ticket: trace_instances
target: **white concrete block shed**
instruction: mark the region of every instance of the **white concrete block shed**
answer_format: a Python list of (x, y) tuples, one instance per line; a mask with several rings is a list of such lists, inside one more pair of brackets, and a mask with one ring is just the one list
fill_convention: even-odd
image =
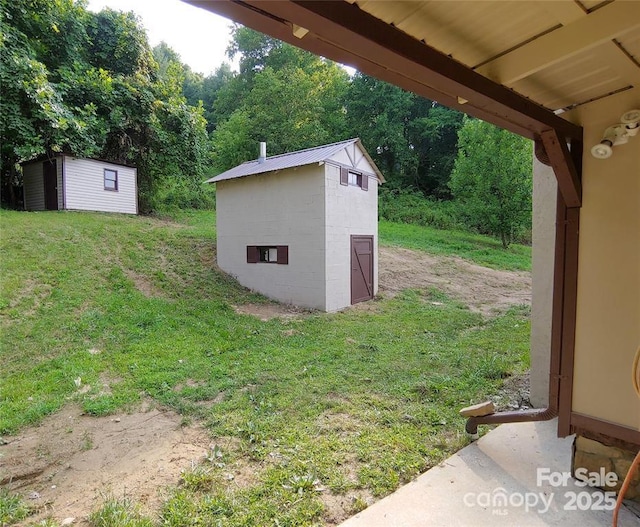
[(384, 182), (383, 176), (362, 145), (358, 138), (267, 158), (263, 142), (260, 157), (235, 167), (209, 180), (216, 184), (217, 234), (217, 257), (220, 268), (237, 279), (242, 285), (281, 302), (331, 312), (374, 297), (378, 287), (378, 185)]
[(133, 167), (96, 159), (80, 158), (61, 154), (52, 158), (40, 157), (22, 164), (23, 174), (24, 204), (25, 210), (37, 211), (48, 210), (77, 210), (111, 212), (138, 214), (137, 187), (137, 170)]

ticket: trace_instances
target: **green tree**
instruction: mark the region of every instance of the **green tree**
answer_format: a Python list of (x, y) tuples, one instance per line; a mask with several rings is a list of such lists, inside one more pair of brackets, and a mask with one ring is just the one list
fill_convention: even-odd
[(152, 183), (155, 187), (150, 193), (149, 204), (152, 208), (172, 207), (183, 208), (198, 208), (212, 204), (203, 183), (206, 168), (209, 163), (209, 143), (204, 116), (204, 110), (201, 103), (194, 107), (188, 104), (182, 90), (188, 68), (176, 60), (172, 60), (167, 65), (154, 88), (155, 99), (153, 103), (151, 123), (151, 137), (147, 161)]
[(314, 54), (288, 44), (282, 41), (251, 29), (235, 24), (232, 29), (230, 43), (227, 49), (227, 54), (230, 59), (234, 59), (238, 55), (240, 55), (239, 65), (240, 73), (248, 80), (249, 88), (252, 86), (251, 82), (254, 76), (269, 66), (277, 71), (284, 69), (294, 69), (299, 68), (309, 72), (315, 69), (322, 69), (323, 61)]
[(470, 225), (482, 232), (500, 237), (503, 247), (507, 248), (519, 231), (531, 227), (532, 159), (532, 145), (530, 141), (477, 119), (465, 118), (464, 123), (458, 134), (458, 153), (449, 185), (455, 199), (460, 205)]
[(348, 74), (338, 65), (299, 49), (246, 28), (235, 27), (229, 53), (231, 57), (240, 54), (240, 74), (227, 77), (224, 69), (215, 72), (220, 80), (215, 102), (216, 130), (212, 133), (215, 166), (218, 171), (223, 171), (239, 163), (256, 157), (258, 141), (267, 141), (270, 155), (301, 149), (346, 138), (347, 131), (344, 115), (344, 101), (349, 82)]
[[(228, 63), (225, 62), (215, 70), (213, 74), (204, 78), (202, 84), (200, 101), (201, 99), (204, 109), (204, 114), (207, 121), (207, 129), (209, 133), (216, 129), (219, 121), (219, 115), (217, 111), (219, 97), (228, 83), (233, 82), (235, 74)], [(194, 101), (189, 99), (189, 90), (185, 87), (185, 95), (192, 106)]]
[(17, 205), (21, 181), (19, 163), (41, 154), (69, 153), (74, 155), (101, 157), (116, 162), (134, 163), (138, 168), (138, 183), (141, 212), (168, 205), (185, 206), (201, 206), (209, 200), (201, 184), (209, 161), (209, 146), (202, 106), (189, 106), (183, 92), (189, 70), (169, 47), (165, 48), (161, 68), (152, 55), (144, 30), (135, 15), (106, 9), (96, 15), (87, 11), (84, 2), (71, 0), (3, 0), (0, 6), (0, 91), (0, 131), (2, 200)]
[(215, 160), (214, 164), (218, 173), (240, 164), (250, 159), (254, 159), (258, 157), (258, 143), (252, 137), (252, 126), (251, 117), (246, 110), (241, 109), (235, 111), (229, 118), (216, 129), (213, 135), (213, 155)]
[[(71, 0), (40, 1), (17, 0), (13, 2), (2, 2), (0, 10), (0, 117), (1, 179), (3, 200), (15, 205), (19, 194), (16, 189), (21, 183), (18, 162), (39, 154), (72, 151), (90, 155), (98, 151), (102, 137), (100, 124), (93, 101), (85, 100), (67, 104), (65, 96), (69, 86), (64, 83), (62, 70), (52, 75), (47, 66), (56, 67), (82, 49), (87, 37), (82, 27), (83, 11)], [(69, 66), (65, 71), (67, 79), (74, 74)]]
[(462, 125), (464, 114), (455, 110), (448, 108), (430, 100), (415, 96), (407, 129), (407, 136), (412, 149), (417, 159), (415, 163), (416, 168), (414, 173), (409, 172), (411, 186), (419, 190), (425, 195), (439, 199), (451, 199), (451, 193), (448, 184), (453, 168), (457, 152), (458, 131)]
[(126, 76), (139, 75), (151, 75), (156, 66), (148, 42), (146, 34), (138, 17), (132, 12), (121, 12), (106, 8), (90, 17), (87, 26), (87, 33), (90, 39), (89, 54), (89, 60), (93, 66), (109, 70), (113, 75), (121, 74)]
[(414, 98), (412, 94), (392, 85), (357, 72), (352, 78), (347, 96), (346, 109), (347, 124), (352, 134), (361, 138), (382, 172), (388, 176), (390, 180), (402, 180), (410, 172), (415, 172), (416, 158), (406, 133)]
[(213, 135), (215, 165), (218, 170), (224, 170), (242, 161), (256, 157), (258, 141), (267, 141), (270, 155), (297, 150), (344, 139), (345, 133), (339, 99), (346, 90), (348, 79), (347, 73), (335, 64), (326, 63), (324, 68), (310, 73), (299, 68), (275, 70), (269, 66), (256, 75), (254, 86), (245, 98), (241, 107), (233, 112), (229, 119), (219, 125)]
[(367, 146), (373, 158), (387, 177), (390, 187), (398, 187), (418, 190), (427, 196), (450, 199), (448, 183), (456, 153), (457, 132), (461, 125), (463, 114), (379, 80), (357, 72), (351, 80), (346, 102), (347, 122), (351, 135), (359, 136)]

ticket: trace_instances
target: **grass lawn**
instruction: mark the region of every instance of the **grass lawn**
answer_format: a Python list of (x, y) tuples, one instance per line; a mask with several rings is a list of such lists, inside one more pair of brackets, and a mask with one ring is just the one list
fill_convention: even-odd
[(379, 238), (382, 245), (406, 247), (412, 249), (425, 251), (432, 254), (457, 256), (489, 268), (509, 270), (531, 270), (531, 247), (517, 244), (513, 244), (506, 250), (502, 249), (501, 241), (493, 238), (461, 231), (441, 230), (430, 227), (379, 221)]
[[(0, 381), (0, 435), (10, 435), (75, 401), (85, 412), (97, 416), (134, 408), (146, 399), (181, 412), (185, 422), (204, 422), (212, 437), (233, 437), (237, 446), (222, 453), (225, 465), (207, 461), (183, 474), (182, 484), (171, 490), (157, 517), (139, 518), (132, 503), (110, 501), (90, 518), (94, 526), (160, 525), (165, 526), (212, 525), (325, 525), (330, 496), (350, 496), (353, 514), (365, 506), (365, 496), (382, 497), (468, 443), (458, 409), (497, 393), (505, 377), (528, 368), (529, 314), (526, 308), (513, 309), (498, 318), (486, 319), (435, 290), (423, 291), (407, 290), (394, 298), (378, 300), (372, 309), (352, 309), (336, 314), (311, 313), (294, 320), (274, 319), (266, 322), (235, 312), (232, 305), (267, 302), (263, 297), (250, 293), (214, 268), (215, 228), (212, 212), (182, 213), (170, 220), (89, 213), (24, 213), (1, 211), (2, 285), (0, 303), (2, 377)], [(431, 229), (386, 223), (380, 225), (381, 242), (466, 257), (493, 267), (528, 269), (526, 248), (513, 248), (506, 259), (498, 245), (485, 238), (445, 234), (440, 241)], [(252, 483), (242, 488), (231, 485), (224, 475), (229, 466), (242, 463), (252, 468)], [(10, 525), (12, 516), (2, 516), (13, 496), (0, 492), (0, 523)], [(110, 394), (99, 391), (101, 375), (114, 379)], [(73, 379), (96, 388), (80, 394)]]

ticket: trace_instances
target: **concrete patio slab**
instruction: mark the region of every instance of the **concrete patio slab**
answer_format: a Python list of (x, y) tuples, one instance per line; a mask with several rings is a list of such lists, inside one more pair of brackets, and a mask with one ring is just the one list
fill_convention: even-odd
[[(611, 525), (612, 520), (611, 499), (597, 489), (577, 485), (574, 479), (561, 473), (569, 473), (573, 437), (561, 439), (556, 437), (557, 421), (510, 424), (500, 426), (392, 494), (344, 522), (340, 527), (371, 527), (520, 526), (564, 526), (599, 527)], [(624, 506), (619, 515), (619, 527), (640, 527), (640, 518)]]

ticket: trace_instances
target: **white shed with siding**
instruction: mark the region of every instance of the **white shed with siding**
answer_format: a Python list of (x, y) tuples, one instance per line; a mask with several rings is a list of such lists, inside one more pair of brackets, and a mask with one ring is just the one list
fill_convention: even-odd
[(337, 143), (267, 158), (264, 151), (258, 160), (247, 162), (210, 179), (208, 183), (216, 183), (217, 237), (217, 257), (220, 268), (236, 278), (243, 285), (278, 301), (325, 311), (336, 311), (354, 303), (374, 298), (378, 287), (378, 202), (378, 186), (385, 179), (357, 138)]
[(133, 167), (95, 159), (78, 158), (67, 155), (59, 155), (52, 158), (39, 158), (23, 163), (24, 208), (31, 211), (48, 210), (81, 210), (137, 214), (137, 170)]

